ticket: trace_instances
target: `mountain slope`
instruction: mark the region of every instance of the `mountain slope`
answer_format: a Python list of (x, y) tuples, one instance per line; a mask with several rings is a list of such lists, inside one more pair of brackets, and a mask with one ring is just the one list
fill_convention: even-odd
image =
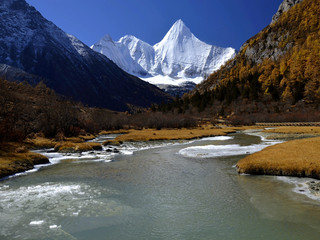
[[(188, 27), (184, 24), (182, 20), (177, 20), (162, 40), (158, 43), (152, 46), (132, 36), (126, 36), (122, 38), (117, 42), (109, 41), (103, 41), (104, 37), (91, 48), (105, 55), (114, 61), (117, 65), (130, 73), (139, 77), (153, 84), (159, 85), (180, 85), (189, 82), (198, 83), (202, 81), (205, 76), (210, 74), (214, 71), (218, 69), (221, 65), (234, 56), (235, 50), (231, 48), (222, 48), (206, 44), (198, 39), (193, 35)], [(116, 51), (112, 50), (115, 46), (118, 50)], [(131, 59), (127, 57), (130, 52)], [(125, 59), (126, 63), (121, 62)]]
[(51, 22), (47, 20), (34, 8), (29, 5), (23, 0), (2, 0), (0, 7), (0, 63), (9, 65), (13, 67), (18, 68), (30, 74), (34, 74), (46, 79), (47, 86), (54, 89), (57, 93), (74, 98), (74, 100), (81, 101), (91, 106), (106, 107), (115, 110), (129, 110), (128, 105), (132, 105), (145, 107), (151, 105), (151, 103), (166, 101), (168, 98), (163, 92), (151, 85), (137, 78), (126, 73), (104, 56), (95, 52), (73, 36), (65, 33)]
[[(209, 106), (213, 101), (217, 101), (226, 106), (234, 105), (230, 111), (237, 113), (249, 111), (252, 112), (268, 112), (299, 111), (303, 112), (307, 109), (319, 109), (320, 105), (320, 23), (319, 15), (320, 9), (320, 2), (317, 0), (303, 0), (301, 3), (294, 1), (296, 4), (286, 11), (280, 14), (277, 21), (271, 24), (244, 44), (237, 56), (218, 71), (214, 73), (191, 93), (189, 97), (197, 96), (200, 102), (205, 99), (209, 99), (206, 105)], [(243, 106), (248, 106), (248, 103), (255, 107), (249, 109)], [(284, 2), (292, 2), (293, 0), (285, 0)]]

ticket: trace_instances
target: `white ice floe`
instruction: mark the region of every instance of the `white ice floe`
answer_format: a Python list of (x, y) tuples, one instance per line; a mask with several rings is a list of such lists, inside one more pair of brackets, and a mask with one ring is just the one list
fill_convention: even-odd
[(50, 225), (49, 227), (50, 229), (54, 229), (61, 228), (60, 224), (59, 226), (57, 225)]
[(41, 225), (46, 221), (42, 220), (39, 220), (35, 221), (31, 221), (29, 224), (29, 225), (34, 226)]
[[(228, 156), (240, 155), (251, 154), (260, 151), (265, 148), (272, 145), (279, 143), (278, 141), (265, 140), (264, 138), (260, 136), (262, 140), (261, 144), (257, 144), (245, 146), (242, 146), (238, 144), (233, 144), (225, 145), (227, 144), (220, 145), (214, 144), (216, 145), (194, 146), (185, 148), (180, 150), (178, 153), (186, 157), (199, 158), (210, 158)], [(226, 136), (207, 138), (207, 140), (227, 140), (232, 139), (232, 137)]]
[(202, 138), (196, 141), (224, 141), (233, 139), (235, 137), (229, 136), (216, 136), (214, 137), (208, 137)]

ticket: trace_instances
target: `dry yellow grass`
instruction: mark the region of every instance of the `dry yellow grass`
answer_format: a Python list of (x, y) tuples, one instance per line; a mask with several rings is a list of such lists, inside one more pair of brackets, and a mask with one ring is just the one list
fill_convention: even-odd
[(129, 132), (129, 130), (121, 129), (122, 130), (117, 130), (103, 131), (100, 132), (99, 135), (103, 135), (114, 134), (125, 134)]
[(269, 147), (257, 153), (248, 156), (241, 160), (237, 164), (238, 172), (251, 174), (272, 175), (294, 176), (303, 177), (310, 177), (320, 179), (320, 137), (315, 138), (311, 138), (299, 140), (294, 140)]
[(93, 142), (83, 142), (79, 143), (71, 142), (60, 142), (55, 145), (54, 150), (60, 152), (79, 152), (97, 150), (101, 150), (102, 148), (101, 144)]
[(49, 163), (48, 158), (42, 155), (28, 151), (25, 147), (15, 143), (2, 143), (0, 146), (0, 178), (11, 175), (17, 173), (32, 169), (36, 164), (40, 164)]
[(80, 138), (85, 141), (87, 141), (92, 140), (96, 138), (96, 136), (91, 134), (87, 134), (89, 135), (81, 135)]
[(42, 155), (35, 153), (29, 151), (28, 149), (55, 148), (56, 151), (63, 152), (79, 152), (97, 150), (102, 150), (101, 144), (93, 142), (84, 142), (85, 140), (94, 138), (94, 135), (82, 136), (74, 138), (63, 138), (64, 141), (58, 142), (53, 139), (48, 139), (41, 136), (37, 136), (33, 138), (26, 139), (23, 143), (0, 143), (0, 178), (14, 174), (32, 169), (36, 164), (40, 164), (49, 163), (48, 158)]
[(264, 130), (264, 132), (271, 133), (291, 134), (309, 134), (320, 135), (320, 127), (309, 127), (291, 126), (285, 126), (283, 127), (278, 127), (274, 129), (270, 129)]
[(210, 125), (206, 125), (191, 129), (163, 129), (159, 130), (153, 129), (133, 130), (129, 130), (126, 134), (118, 136), (114, 141), (118, 142), (131, 141), (141, 141), (162, 140), (169, 140), (190, 139), (194, 139), (203, 137), (218, 136), (225, 135), (233, 132), (236, 130), (233, 128), (214, 128)]
[(255, 126), (241, 126), (233, 127), (231, 128), (238, 131), (249, 130), (256, 130), (260, 129), (259, 130), (263, 128), (261, 126), (257, 126), (253, 125)]
[(75, 143), (82, 143), (85, 141), (91, 140), (97, 137), (93, 135), (82, 135), (78, 137), (70, 137), (68, 138), (64, 137), (60, 140), (46, 138), (42, 136), (38, 136), (31, 138), (27, 138), (24, 142), (28, 147), (34, 149), (51, 148), (55, 147), (58, 143), (64, 142)]
[(77, 143), (81, 143), (85, 141), (80, 137), (65, 137), (60, 140), (63, 142), (68, 142)]
[(42, 137), (36, 137), (31, 139), (29, 138), (24, 141), (28, 146), (35, 149), (48, 148), (52, 148), (58, 143), (55, 140)]

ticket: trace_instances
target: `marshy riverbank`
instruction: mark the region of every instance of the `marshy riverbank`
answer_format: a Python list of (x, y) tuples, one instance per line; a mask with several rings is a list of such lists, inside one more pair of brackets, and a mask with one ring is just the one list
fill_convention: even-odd
[[(87, 151), (103, 150), (103, 145), (110, 146), (118, 146), (125, 142), (185, 140), (197, 139), (207, 137), (222, 136), (239, 131), (249, 129), (261, 129), (261, 126), (239, 127), (227, 127), (225, 126), (215, 127), (210, 124), (188, 129), (184, 128), (180, 129), (160, 129), (124, 130), (103, 132), (100, 134), (117, 134), (114, 138), (101, 142), (87, 141), (96, 138), (92, 135), (86, 136), (82, 136), (75, 138), (67, 138), (60, 140), (37, 137), (25, 140), (23, 143), (2, 143), (0, 149), (0, 178), (1, 178), (32, 169), (36, 164), (45, 164), (49, 163), (48, 158), (37, 153), (31, 152), (27, 149), (33, 149), (52, 148), (52, 151), (63, 153), (79, 153)], [(309, 139), (297, 142), (289, 142), (265, 149), (263, 152), (248, 156), (237, 163), (238, 173), (277, 175), (320, 178), (320, 165), (317, 160), (320, 155), (319, 140), (311, 137), (320, 136), (320, 127), (311, 127), (299, 126), (297, 127), (284, 127), (264, 128), (262, 135), (266, 133), (266, 138), (280, 140), (290, 140), (307, 138), (311, 138)]]
[[(38, 164), (45, 164), (49, 163), (48, 158), (37, 153), (30, 152), (29, 149), (34, 149), (53, 148), (53, 151), (61, 153), (79, 153), (87, 151), (99, 150), (103, 150), (102, 145), (103, 143), (92, 142), (88, 142), (96, 137), (90, 134), (89, 136), (83, 136), (70, 138), (56, 139), (52, 139), (36, 136), (33, 138), (29, 138), (20, 143), (2, 143), (0, 146), (0, 178), (6, 177), (18, 173), (33, 169)], [(107, 140), (104, 144), (107, 145), (118, 145), (122, 142), (139, 141), (177, 140), (182, 140), (195, 139), (205, 137), (222, 136), (236, 131), (236, 128), (225, 127), (221, 128), (217, 128), (211, 125), (202, 125), (198, 127), (187, 129), (186, 128), (176, 129), (162, 129), (158, 130), (154, 129), (129, 130), (107, 131), (100, 133), (105, 135), (110, 134), (119, 134), (116, 138), (111, 140)]]
[(263, 132), (267, 133), (268, 138), (275, 139), (284, 139), (289, 141), (266, 148), (261, 151), (248, 156), (238, 162), (237, 167), (239, 173), (243, 173), (257, 175), (270, 175), (283, 176), (306, 177), (320, 179), (320, 127), (278, 127), (280, 128), (268, 129)]
[[(265, 176), (238, 175), (234, 165), (242, 158), (280, 142), (261, 137), (256, 129), (233, 133), (227, 135), (188, 140), (164, 140), (125, 142), (118, 146), (102, 146), (103, 150), (93, 150), (82, 152), (54, 152), (52, 148), (36, 151), (46, 156), (52, 164), (21, 176), (10, 178), (0, 182), (0, 237), (5, 240), (14, 239), (19, 235), (19, 239), (102, 239), (106, 238), (115, 239), (289, 239), (317, 239), (319, 232), (317, 227), (320, 219), (319, 198), (313, 199), (301, 192), (305, 179)], [(92, 141), (99, 143), (118, 137), (118, 134), (100, 136)], [(295, 180), (303, 181), (296, 184), (300, 187), (296, 192)], [(110, 149), (118, 151), (106, 151)]]

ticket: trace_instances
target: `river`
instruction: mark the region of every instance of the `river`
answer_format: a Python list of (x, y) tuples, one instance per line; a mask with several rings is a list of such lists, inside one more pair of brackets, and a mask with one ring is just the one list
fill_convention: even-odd
[[(247, 154), (252, 153), (277, 142), (266, 140), (255, 134), (236, 133), (225, 137), (216, 137), (190, 141), (157, 141), (146, 143), (128, 143), (119, 148), (78, 154), (61, 155), (48, 150), (39, 152), (46, 154), (53, 164), (0, 181), (0, 240), (25, 239), (118, 239), (282, 239), (319, 239), (320, 229), (320, 197), (310, 194), (306, 185), (307, 179), (281, 177), (238, 175), (234, 165)], [(102, 136), (99, 141), (115, 136)]]

